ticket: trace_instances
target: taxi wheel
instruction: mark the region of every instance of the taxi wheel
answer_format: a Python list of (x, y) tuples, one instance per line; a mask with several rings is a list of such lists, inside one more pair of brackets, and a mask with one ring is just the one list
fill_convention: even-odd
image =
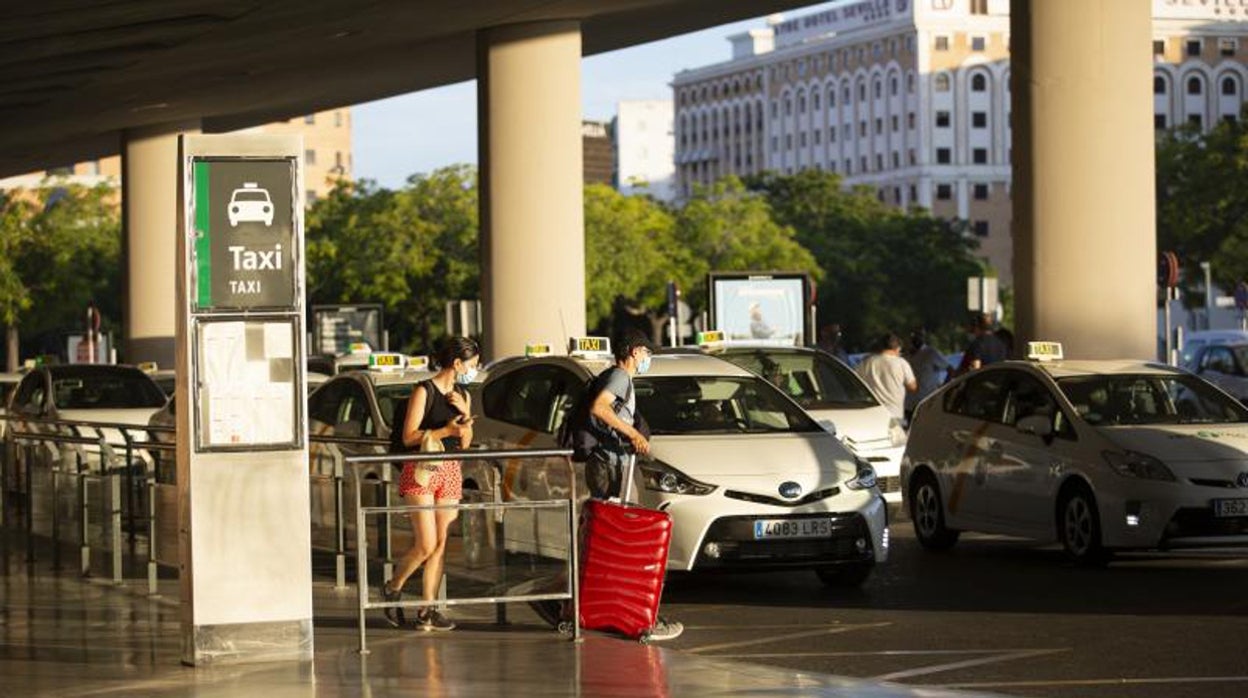
[(1068, 559), (1077, 565), (1087, 567), (1097, 567), (1105, 565), (1109, 560), (1110, 554), (1103, 546), (1098, 512), (1095, 499), (1090, 490), (1085, 485), (1074, 485), (1067, 489), (1062, 498), (1058, 508), (1058, 535)]
[(831, 588), (846, 589), (858, 588), (865, 582), (873, 571), (874, 563), (869, 562), (861, 563), (844, 564), (832, 567), (816, 569), (815, 573), (823, 584)]
[(933, 476), (925, 471), (916, 477), (911, 491), (910, 506), (911, 518), (918, 542), (927, 550), (940, 551), (949, 549), (957, 542), (960, 532), (946, 527), (938, 484)]

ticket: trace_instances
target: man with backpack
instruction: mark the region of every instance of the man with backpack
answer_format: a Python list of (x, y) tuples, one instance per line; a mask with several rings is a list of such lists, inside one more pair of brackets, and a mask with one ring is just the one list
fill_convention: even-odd
[[(649, 368), (654, 345), (638, 330), (627, 330), (612, 347), (615, 363), (589, 384), (578, 408), (568, 417), (569, 428), (559, 440), (574, 450), (574, 460), (584, 462), (587, 487), (592, 498), (600, 500), (621, 497), (626, 468), (636, 456), (649, 454), (648, 428), (637, 410), (633, 376), (645, 373)], [(673, 640), (683, 632), (683, 624), (659, 617), (654, 625), (646, 634), (648, 641)]]

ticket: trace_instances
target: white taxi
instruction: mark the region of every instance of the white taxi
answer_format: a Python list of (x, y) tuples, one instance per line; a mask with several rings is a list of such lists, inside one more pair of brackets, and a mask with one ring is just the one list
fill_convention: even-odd
[(903, 489), (919, 542), (930, 550), (952, 547), (963, 529), (1060, 542), (1069, 558), (1080, 564), (1104, 564), (1113, 550), (1238, 546), (1248, 545), (1248, 408), (1201, 378), (1161, 364), (1132, 361), (1065, 361), (1057, 345), (1033, 342), (1033, 362), (1008, 361), (968, 374), (932, 394), (916, 410), (902, 467)]
[(850, 451), (872, 465), (877, 474), (878, 487), (888, 502), (901, 502), (900, 465), (907, 437), (903, 424), (892, 415), (854, 371), (830, 354), (813, 348), (776, 346), (723, 341), (720, 333), (705, 332), (699, 336), (699, 345), (708, 353), (747, 369), (776, 386), (796, 401), (821, 424), (827, 424)]
[[(652, 429), (651, 458), (638, 460), (633, 492), (642, 506), (669, 512), (674, 520), (668, 564), (669, 571), (811, 569), (828, 585), (859, 586), (877, 563), (887, 559), (888, 543), (885, 502), (876, 487), (874, 470), (847, 450), (788, 397), (762, 379), (737, 366), (709, 355), (655, 355), (648, 372), (635, 378), (637, 408)], [(560, 424), (593, 377), (613, 364), (605, 338), (581, 339), (575, 345), (594, 345), (601, 351), (507, 359), (492, 364), (474, 400), (475, 439), (490, 449), (555, 448)], [(503, 519), (507, 550), (551, 557), (566, 557), (560, 515), (512, 510)], [(533, 465), (506, 463), (502, 491), (509, 500), (542, 500), (568, 497), (568, 472), (562, 460)], [(582, 465), (576, 464), (577, 492), (582, 500), (587, 496)]]

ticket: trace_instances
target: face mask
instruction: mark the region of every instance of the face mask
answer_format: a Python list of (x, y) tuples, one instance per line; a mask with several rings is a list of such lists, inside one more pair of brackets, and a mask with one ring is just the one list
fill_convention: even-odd
[(642, 374), (647, 373), (649, 369), (651, 364), (651, 357), (647, 355), (638, 361), (637, 365), (636, 370), (638, 374)]
[(477, 376), (478, 372), (477, 368), (473, 367), (466, 370), (466, 372), (461, 374), (456, 374), (456, 382), (461, 385), (467, 385), (473, 382)]

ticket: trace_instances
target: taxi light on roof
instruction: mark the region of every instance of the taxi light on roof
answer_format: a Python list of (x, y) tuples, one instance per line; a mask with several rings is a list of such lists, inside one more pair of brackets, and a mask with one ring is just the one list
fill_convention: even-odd
[(697, 344), (702, 347), (712, 346), (724, 343), (726, 340), (726, 336), (725, 332), (716, 330), (717, 331), (705, 331), (697, 333)]
[(569, 355), (574, 356), (590, 356), (611, 355), (611, 348), (609, 339), (605, 337), (572, 337), (569, 341)]
[(525, 351), (525, 357), (540, 357), (549, 356), (552, 352), (551, 345), (546, 343), (532, 343), (526, 344)]
[(371, 353), (371, 348), (369, 344), (365, 342), (354, 342), (349, 345), (348, 353), (353, 354)]
[(401, 354), (384, 352), (370, 354), (368, 358), (368, 366), (369, 370), (386, 372), (387, 371), (401, 371), (406, 365), (406, 357)]
[(424, 355), (414, 355), (406, 357), (406, 367), (410, 370), (416, 370), (425, 371), (429, 370), (430, 360), (428, 356)]
[(1062, 344), (1058, 342), (1028, 342), (1028, 359), (1034, 361), (1061, 361), (1064, 357)]
[(158, 366), (157, 362), (148, 361), (146, 362), (140, 362), (137, 366), (138, 369), (146, 373), (150, 373), (154, 372), (158, 370)]

